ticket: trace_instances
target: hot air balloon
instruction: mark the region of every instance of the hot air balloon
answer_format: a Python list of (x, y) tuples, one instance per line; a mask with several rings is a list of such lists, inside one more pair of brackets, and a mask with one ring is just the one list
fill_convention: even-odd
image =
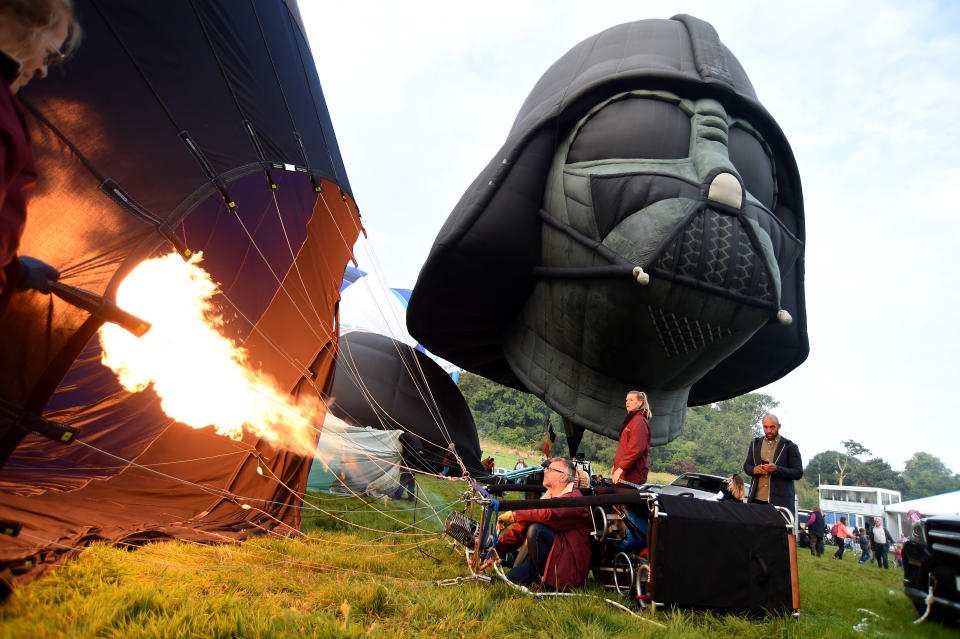
[(453, 443), (458, 456), (471, 473), (482, 472), (479, 441), (473, 417), (467, 404), (456, 383), (429, 355), (401, 341), (374, 332), (352, 331), (341, 336), (341, 348), (331, 392), (333, 400), (329, 410), (336, 416), (351, 424), (389, 430), (407, 431), (421, 442), (424, 453), (409, 461), (414, 468), (439, 474), (449, 444)]
[(408, 303), (412, 293), (411, 289), (387, 287), (377, 275), (367, 273), (348, 266), (344, 274), (344, 282), (341, 287), (341, 302), (339, 306), (339, 321), (341, 335), (354, 331), (367, 331), (389, 336), (413, 347), (430, 357), (448, 373), (455, 383), (459, 380), (460, 368), (430, 353), (410, 335), (406, 328), (406, 315)]
[(759, 101), (745, 71), (708, 23), (684, 14), (668, 20), (643, 20), (610, 28), (578, 44), (547, 70), (523, 104), (505, 144), (469, 187), (441, 229), (415, 285), (408, 309), (409, 332), (435, 354), (487, 378), (536, 394), (564, 418), (574, 450), (584, 428), (616, 438), (622, 422), (625, 391), (646, 390), (654, 412), (651, 428), (653, 444), (663, 444), (681, 434), (686, 407), (730, 398), (772, 382), (798, 366), (808, 355), (803, 274), (804, 213), (798, 168), (783, 132)]
[[(332, 401), (307, 482), (308, 488), (340, 494), (398, 495), (402, 470), (439, 473), (451, 443), (464, 466), (472, 472), (481, 472), (479, 440), (472, 414), (456, 383), (460, 369), (426, 351), (405, 329), (405, 313), (411, 289), (388, 288), (379, 277), (348, 265), (340, 291), (339, 318), (341, 348), (330, 394)], [(451, 475), (462, 473), (458, 466)]]
[[(92, 540), (192, 539), (202, 541), (238, 539), (300, 522), (299, 492), (305, 483), (311, 459), (246, 432), (238, 442), (167, 417), (154, 391), (128, 392), (102, 363), (98, 333), (123, 279), (145, 259), (176, 250), (183, 257), (202, 251), (203, 265), (220, 287), (213, 300), (222, 318), (222, 332), (244, 349), (250, 365), (290, 398), (321, 397), (329, 390), (338, 342), (335, 311), (344, 270), (361, 225), (295, 0), (177, 0), (159, 3), (131, 3), (120, 0), (76, 0), (76, 10), (86, 36), (76, 55), (42, 82), (32, 84), (19, 94), (29, 111), (40, 179), (30, 204), (21, 253), (43, 258), (62, 272), (61, 282), (86, 292), (86, 309), (34, 291), (16, 292), (0, 320), (0, 521), (0, 564), (4, 581), (29, 579)], [(179, 363), (185, 376), (205, 363), (186, 357)], [(322, 408), (308, 419), (323, 422)]]

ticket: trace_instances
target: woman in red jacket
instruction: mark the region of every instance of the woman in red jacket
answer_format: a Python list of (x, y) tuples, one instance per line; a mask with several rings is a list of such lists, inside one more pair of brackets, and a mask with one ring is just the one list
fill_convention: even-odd
[(839, 521), (831, 528), (831, 533), (838, 547), (838, 549), (833, 556), (834, 558), (842, 560), (845, 547), (845, 539), (848, 537), (856, 537), (847, 527), (847, 517), (841, 517)]
[(4, 310), (14, 288), (31, 288), (49, 293), (48, 282), (59, 278), (58, 270), (35, 258), (16, 256), (25, 225), (27, 202), (36, 182), (36, 173), (30, 138), (23, 112), (14, 94), (32, 79), (46, 77), (49, 67), (60, 61), (75, 47), (79, 37), (79, 28), (74, 15), (72, 0), (6, 0), (0, 4), (0, 76), (3, 86), (0, 90), (0, 218), (0, 314)]
[(651, 435), (648, 421), (653, 415), (645, 392), (632, 390), (626, 394), (625, 405), (627, 412), (620, 435), (612, 471), (612, 482), (617, 483), (624, 481), (639, 484), (646, 483), (649, 465), (649, 453), (651, 442)]

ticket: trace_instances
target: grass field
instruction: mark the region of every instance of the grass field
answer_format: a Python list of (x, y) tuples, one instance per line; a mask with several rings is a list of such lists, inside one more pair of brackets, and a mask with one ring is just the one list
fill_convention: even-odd
[(860, 564), (850, 555), (843, 561), (812, 557), (802, 548), (799, 556), (802, 610), (799, 619), (778, 615), (756, 618), (733, 615), (676, 611), (642, 612), (642, 616), (664, 625), (663, 629), (602, 602), (607, 593), (591, 584), (580, 598), (533, 598), (502, 584), (471, 583), (438, 588), (435, 581), (468, 575), (461, 551), (436, 533), (463, 483), (422, 478), (421, 492), (436, 510), (368, 499), (313, 496), (304, 518), (304, 537), (254, 539), (241, 544), (209, 546), (183, 543), (157, 543), (136, 550), (97, 546), (45, 577), (15, 591), (0, 608), (0, 638), (87, 637), (213, 637), (515, 637), (583, 638), (620, 636), (676, 638), (713, 637), (733, 639), (783, 637), (956, 637), (956, 629), (929, 622), (913, 627), (917, 612), (901, 592), (901, 572)]

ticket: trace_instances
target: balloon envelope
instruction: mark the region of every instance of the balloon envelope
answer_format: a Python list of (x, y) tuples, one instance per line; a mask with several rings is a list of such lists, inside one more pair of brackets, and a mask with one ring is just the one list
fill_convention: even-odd
[(471, 184), (443, 226), (419, 275), (408, 309), (409, 332), (434, 353), (466, 369), (535, 394), (572, 423), (615, 438), (619, 436), (625, 392), (643, 389), (651, 399), (653, 443), (661, 445), (681, 434), (686, 407), (730, 398), (777, 380), (801, 363), (808, 353), (803, 275), (804, 210), (796, 162), (781, 129), (760, 103), (746, 73), (709, 24), (687, 15), (667, 20), (643, 20), (613, 27), (578, 44), (547, 70), (524, 103), (505, 144)]
[(481, 472), (480, 447), (473, 417), (457, 385), (429, 356), (403, 343), (385, 336), (366, 332), (351, 332), (341, 337), (341, 350), (331, 393), (333, 400), (329, 410), (350, 424), (390, 430), (403, 429), (420, 438), (424, 456), (411, 465), (436, 473), (441, 470), (448, 443), (454, 442), (457, 453), (470, 471)]
[[(39, 178), (20, 252), (42, 258), (62, 271), (63, 282), (112, 299), (122, 278), (145, 258), (178, 248), (204, 252), (203, 265), (220, 285), (225, 334), (245, 349), (252, 365), (294, 397), (320, 395), (329, 387), (338, 340), (334, 315), (343, 271), (360, 226), (318, 77), (295, 2), (279, 0), (131, 3), (118, 0), (76, 1), (85, 36), (79, 51), (46, 79), (32, 82), (19, 96), (38, 114), (31, 121)], [(294, 492), (303, 489), (311, 460), (276, 448), (248, 434), (240, 442), (178, 423), (163, 414), (153, 390), (127, 393), (101, 363), (96, 331), (104, 320), (55, 298), (27, 291), (16, 293), (0, 319), (0, 397), (18, 411), (78, 428), (77, 442), (69, 446), (24, 432), (15, 418), (0, 418), (0, 519), (21, 522), (28, 535), (0, 537), (4, 579), (28, 579), (91, 540), (183, 538), (205, 541), (239, 538), (299, 522), (301, 502)]]

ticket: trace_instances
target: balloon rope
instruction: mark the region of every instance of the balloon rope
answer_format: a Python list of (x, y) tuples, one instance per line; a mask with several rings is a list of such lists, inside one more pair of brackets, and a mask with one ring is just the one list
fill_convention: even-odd
[[(409, 369), (404, 360), (404, 365), (422, 398), (424, 402), (428, 407), (432, 407), (436, 412), (434, 418), (441, 430), (448, 444), (454, 442), (445, 423), (437, 401), (418, 360), (414, 354), (413, 361), (418, 370), (419, 375), (415, 376)], [(360, 239), (366, 248), (374, 267), (374, 271), (382, 283), (383, 280), (383, 271), (376, 251), (372, 243), (368, 238)], [(420, 389), (419, 380), (423, 381), (425, 391), (429, 396), (429, 403), (423, 395), (424, 391)]]
[[(338, 571), (391, 579), (399, 581), (432, 585), (432, 581), (412, 579), (404, 577), (396, 577), (344, 567), (321, 564), (308, 563), (301, 559), (293, 560), (286, 559), (266, 562), (261, 564), (239, 563), (210, 565), (196, 564), (179, 564), (132, 557), (127, 553), (118, 554), (94, 550), (88, 547), (71, 545), (22, 532), (18, 536), (47, 544), (52, 547), (74, 551), (79, 554), (87, 554), (104, 558), (166, 568), (175, 568), (189, 570), (208, 570), (266, 568), (293, 565), (309, 568), (327, 570), (334, 572)], [(416, 542), (416, 544), (406, 544), (396, 552), (378, 553), (378, 556), (386, 556), (403, 552), (416, 545), (431, 542)], [(263, 558), (244, 550), (236, 550), (237, 554), (258, 558)], [(349, 549), (345, 548), (333, 552), (340, 553)], [(357, 547), (371, 546), (376, 544), (364, 544)], [(312, 556), (322, 556), (331, 552)], [(150, 552), (156, 551), (151, 547)]]
[[(246, 496), (229, 491), (200, 484), (183, 479), (120, 457), (76, 438), (75, 443), (117, 460), (126, 462), (130, 466), (157, 475), (175, 482), (191, 486), (209, 494), (226, 499), (241, 506), (240, 501), (289, 508), (296, 508), (314, 511), (324, 514), (344, 523), (376, 532), (392, 532), (362, 526), (335, 516), (330, 512), (310, 502), (284, 484), (283, 487), (299, 500), (302, 506), (278, 501)], [(435, 531), (428, 531), (422, 528), (416, 528), (423, 533), (406, 533), (420, 535), (436, 535)], [(373, 512), (381, 512), (373, 508)]]

